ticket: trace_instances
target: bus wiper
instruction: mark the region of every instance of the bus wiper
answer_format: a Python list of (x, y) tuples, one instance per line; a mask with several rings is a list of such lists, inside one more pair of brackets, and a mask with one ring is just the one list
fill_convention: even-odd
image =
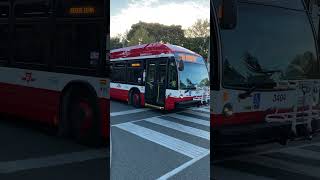
[(196, 90), (196, 87), (187, 87), (185, 93), (189, 92), (191, 90)]
[(251, 96), (252, 93), (258, 88), (269, 88), (267, 89), (274, 88), (276, 85), (276, 83), (260, 83), (256, 84), (257, 83), (253, 84), (252, 83), (250, 90), (249, 88), (246, 92), (239, 94), (238, 98), (239, 97), (241, 99), (245, 99)]
[(240, 96), (237, 96), (241, 99), (245, 99), (251, 96), (252, 92), (254, 92), (257, 88), (257, 86), (253, 86), (245, 92), (238, 95)]

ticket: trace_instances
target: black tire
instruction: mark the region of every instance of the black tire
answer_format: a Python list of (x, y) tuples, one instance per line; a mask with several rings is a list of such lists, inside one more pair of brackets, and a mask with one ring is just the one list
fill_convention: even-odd
[(131, 96), (130, 97), (131, 103), (134, 107), (139, 108), (141, 107), (141, 101), (140, 92), (136, 90), (134, 90), (131, 92)]
[(66, 93), (62, 106), (61, 119), (62, 120), (61, 124), (61, 128), (59, 128), (60, 135), (65, 136), (71, 137), (78, 142), (82, 144), (93, 146), (101, 146), (102, 140), (99, 126), (100, 122), (100, 116), (99, 109), (96, 97), (92, 95), (88, 92), (82, 91), (84, 92), (78, 91), (76, 92), (71, 90)]

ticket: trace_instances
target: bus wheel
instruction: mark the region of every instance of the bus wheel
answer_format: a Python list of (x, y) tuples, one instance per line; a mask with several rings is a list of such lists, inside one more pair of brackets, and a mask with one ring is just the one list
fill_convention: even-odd
[(98, 106), (93, 97), (87, 95), (87, 96), (83, 93), (74, 93), (69, 96), (68, 100), (63, 112), (65, 119), (63, 119), (68, 125), (68, 134), (78, 142), (82, 144), (93, 146), (99, 146), (101, 142), (100, 133), (98, 123), (99, 117)]
[(131, 95), (131, 102), (134, 107), (139, 108), (141, 107), (141, 100), (139, 91), (136, 91), (136, 90), (132, 92)]

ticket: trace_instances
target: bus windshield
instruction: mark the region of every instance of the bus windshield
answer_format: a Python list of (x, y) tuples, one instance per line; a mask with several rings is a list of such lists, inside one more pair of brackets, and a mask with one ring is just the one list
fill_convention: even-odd
[(209, 80), (207, 68), (205, 64), (196, 63), (188, 62), (184, 62), (184, 69), (181, 71), (179, 71), (180, 85), (180, 89), (193, 89), (205, 87), (205, 86), (209, 86)]
[(254, 6), (250, 6), (246, 4), (239, 4), (240, 11), (239, 16), (239, 26), (232, 30), (221, 30), (223, 50), (223, 85), (230, 87), (239, 87), (250, 88), (257, 85), (261, 88), (273, 88), (278, 81), (287, 80), (311, 79), (317, 77), (317, 58), (316, 49), (313, 37), (313, 33), (305, 12), (289, 10), (284, 10), (277, 8), (260, 7), (258, 12)]

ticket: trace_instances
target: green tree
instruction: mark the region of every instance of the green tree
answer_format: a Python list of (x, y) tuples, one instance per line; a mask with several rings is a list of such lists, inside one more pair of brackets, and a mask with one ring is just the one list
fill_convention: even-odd
[[(155, 38), (151, 35), (150, 34), (144, 27), (138, 27), (140, 28), (136, 29), (132, 35), (132, 36), (129, 37), (129, 33), (127, 36), (128, 44), (129, 46), (134, 45), (150, 43), (153, 43), (155, 40)], [(130, 31), (129, 32), (130, 34)]]
[(143, 29), (148, 32), (149, 37), (152, 37), (154, 42), (160, 42), (173, 44), (178, 45), (182, 45), (184, 40), (184, 31), (183, 31), (181, 26), (179, 25), (173, 25), (169, 26), (157, 23), (151, 23), (139, 22), (139, 23), (132, 25), (130, 30), (127, 35), (127, 38), (130, 42), (136, 38), (136, 33), (142, 30)]
[(210, 36), (210, 23), (207, 19), (201, 20), (203, 19), (198, 19), (191, 27), (186, 30), (186, 37), (189, 37), (193, 38), (197, 37), (201, 37), (205, 38)]
[(189, 49), (195, 52), (196, 52), (202, 56), (206, 59), (208, 58), (209, 45), (210, 41), (210, 23), (207, 19), (203, 19), (205, 20), (198, 19), (192, 26), (185, 31), (185, 39), (183, 44), (185, 48)]
[(123, 45), (119, 36), (115, 37), (111, 37), (110, 40), (110, 49), (112, 49), (110, 50), (119, 48), (123, 47)]

